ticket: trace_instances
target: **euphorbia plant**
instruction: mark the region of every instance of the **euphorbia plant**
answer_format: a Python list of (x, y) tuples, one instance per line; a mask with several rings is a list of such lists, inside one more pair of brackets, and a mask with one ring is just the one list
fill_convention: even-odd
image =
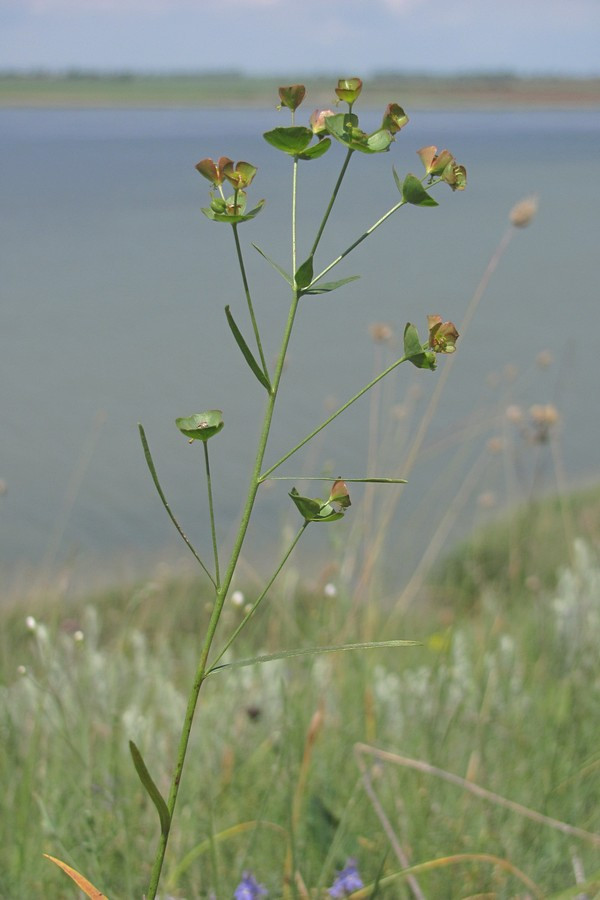
[[(403, 354), (275, 461), (264, 464), (290, 339), (300, 307), (316, 296), (338, 290), (358, 276), (348, 276), (332, 281), (324, 279), (336, 266), (395, 213), (405, 206), (432, 207), (438, 205), (430, 190), (445, 182), (454, 190), (464, 190), (467, 175), (449, 151), (428, 147), (418, 152), (426, 170), (422, 176), (409, 173), (401, 179), (393, 168), (393, 177), (399, 196), (383, 215), (332, 260), (314, 266), (319, 245), (354, 152), (370, 155), (388, 152), (409, 120), (399, 103), (387, 104), (379, 128), (369, 133), (363, 130), (353, 109), (363, 87), (359, 77), (339, 80), (332, 103), (347, 103), (348, 111), (314, 110), (308, 125), (296, 124), (296, 113), (306, 94), (305, 86), (297, 84), (279, 88), (280, 107), (290, 110), (291, 124), (271, 129), (263, 135), (272, 148), (290, 157), (292, 210), (290, 259), (287, 267), (272, 260), (263, 249), (257, 251), (281, 275), (282, 287), (289, 297), (288, 317), (281, 336), (275, 366), (268, 366), (248, 280), (238, 228), (261, 213), (265, 200), (259, 200), (247, 212), (247, 194), (258, 174), (255, 165), (223, 156), (216, 161), (205, 157), (195, 167), (211, 184), (209, 205), (201, 210), (210, 221), (230, 227), (253, 333), (252, 340), (244, 336), (229, 305), (224, 311), (235, 343), (255, 380), (249, 379), (248, 389), (265, 392), (265, 405), (243, 511), (228, 559), (222, 562), (217, 538), (208, 442), (217, 437), (225, 423), (221, 410), (212, 409), (176, 419), (176, 426), (191, 444), (202, 444), (208, 493), (208, 511), (213, 551), (213, 563), (205, 562), (182, 530), (167, 501), (159, 481), (144, 429), (139, 426), (145, 457), (161, 501), (180, 534), (210, 582), (213, 598), (209, 623), (201, 638), (196, 673), (190, 691), (168, 795), (163, 799), (146, 766), (141, 749), (129, 742), (134, 766), (159, 815), (160, 833), (146, 896), (150, 900), (156, 897), (175, 812), (192, 726), (202, 687), (208, 677), (225, 677), (224, 656), (257, 609), (309, 525), (334, 523), (345, 516), (351, 505), (349, 485), (354, 482), (399, 483), (403, 480), (371, 472), (355, 478), (314, 475), (312, 479), (331, 483), (323, 498), (303, 495), (293, 486), (289, 495), (301, 520), (297, 531), (262, 591), (233, 632), (224, 633), (221, 617), (247, 535), (257, 494), (282, 464), (376, 384), (406, 361), (422, 369), (435, 370), (437, 354), (454, 352), (458, 334), (452, 322), (444, 322), (439, 315), (428, 315), (428, 338), (423, 342), (414, 324), (405, 325)], [(299, 252), (297, 237), (298, 171), (306, 162), (316, 162), (337, 143), (347, 151), (309, 249)], [(66, 865), (59, 863), (89, 897), (102, 896), (85, 878)], [(414, 642), (396, 640), (369, 644), (344, 645), (326, 650), (352, 650), (383, 646), (396, 647)], [(294, 655), (295, 650), (283, 650), (268, 658), (273, 659)]]

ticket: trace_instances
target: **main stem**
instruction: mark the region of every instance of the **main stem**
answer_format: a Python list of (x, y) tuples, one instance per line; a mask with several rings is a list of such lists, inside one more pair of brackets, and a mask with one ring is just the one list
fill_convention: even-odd
[[(260, 474), (263, 462), (286, 355), (297, 310), (299, 298), (298, 290), (294, 288), (289, 312), (265, 413), (246, 501), (230, 558), (222, 581), (216, 590), (214, 603), (192, 688), (189, 697), (183, 726), (178, 747), (177, 759), (167, 803), (169, 815), (169, 826), (160, 836), (151, 873), (146, 900), (155, 900), (167, 846), (194, 717), (200, 691), (207, 674), (209, 654), (223, 607), (244, 542), (256, 497), (261, 481)], [(296, 202), (298, 161), (294, 158), (292, 194), (292, 253), (293, 271), (296, 271)]]

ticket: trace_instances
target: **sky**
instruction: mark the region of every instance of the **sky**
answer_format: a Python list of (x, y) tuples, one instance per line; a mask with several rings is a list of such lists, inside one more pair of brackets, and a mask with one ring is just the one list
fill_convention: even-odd
[(170, 71), (234, 70), (255, 74), (304, 73), (368, 74), (389, 71), (433, 72), (508, 71), (524, 74), (600, 75), (600, 0), (0, 0), (0, 69), (89, 69), (157, 72)]

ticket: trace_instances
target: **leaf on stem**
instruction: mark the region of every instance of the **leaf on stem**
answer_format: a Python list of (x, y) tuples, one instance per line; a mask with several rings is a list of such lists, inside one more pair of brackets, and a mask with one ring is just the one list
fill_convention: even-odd
[(294, 284), (292, 277), (280, 266), (272, 259), (259, 247), (255, 244), (251, 244), (259, 253), (287, 282), (292, 288)]
[(295, 283), (296, 289), (302, 291), (306, 288), (308, 288), (313, 278), (313, 258), (311, 254), (306, 261), (301, 264), (295, 274)]
[[(403, 198), (406, 202), (416, 206), (433, 207), (440, 205), (429, 194), (424, 188), (419, 178), (412, 174), (408, 174), (403, 182), (401, 190)], [(398, 185), (398, 180), (396, 176), (396, 182)]]
[(165, 836), (168, 834), (171, 820), (169, 812), (166, 804), (156, 785), (150, 775), (139, 750), (133, 741), (129, 740), (129, 747), (135, 768), (141, 782), (155, 806), (159, 816), (161, 827), (161, 833)]
[(278, 127), (263, 134), (264, 139), (275, 148), (290, 155), (296, 156), (305, 151), (313, 138), (313, 133), (310, 128), (303, 126), (290, 126), (286, 127)]
[(246, 659), (220, 665), (210, 670), (210, 674), (228, 668), (238, 668), (265, 663), (281, 659), (286, 659), (299, 656), (305, 656), (329, 653), (362, 650), (420, 646), (422, 642), (409, 640), (388, 640), (390, 641), (373, 642), (328, 646), (313, 648), (299, 648)]
[(407, 323), (404, 333), (404, 354), (405, 358), (418, 368), (434, 370), (436, 366), (435, 354), (422, 346), (416, 327), (410, 323)]
[(321, 140), (298, 155), (301, 160), (309, 160), (316, 159), (324, 155), (329, 149), (331, 145), (331, 138), (326, 138)]
[(225, 310), (227, 321), (238, 346), (250, 368), (258, 380), (269, 393), (271, 386), (269, 380), (258, 364), (256, 360), (234, 320), (230, 311), (230, 307), (226, 305)]
[(361, 276), (351, 276), (332, 282), (316, 283), (307, 289), (303, 291), (303, 295), (314, 295), (321, 294), (333, 291), (344, 285), (359, 279)]
[(87, 879), (67, 864), (60, 860), (54, 857), (44, 853), (44, 857), (51, 861), (64, 871), (91, 900), (108, 900), (107, 896), (93, 886)]

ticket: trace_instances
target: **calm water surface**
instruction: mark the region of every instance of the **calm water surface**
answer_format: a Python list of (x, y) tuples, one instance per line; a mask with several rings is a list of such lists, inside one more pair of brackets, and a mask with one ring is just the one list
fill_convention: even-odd
[[(208, 554), (201, 455), (176, 432), (173, 418), (208, 408), (223, 408), (227, 426), (212, 445), (220, 531), (227, 536), (236, 521), (250, 464), (246, 449), (256, 436), (263, 398), (233, 343), (222, 310), (227, 302), (247, 327), (230, 231), (203, 218), (208, 185), (192, 168), (200, 157), (225, 155), (254, 162), (259, 168), (251, 196), (268, 198), (263, 214), (240, 229), (258, 313), (271, 359), (286, 315), (286, 286), (249, 245), (254, 241), (285, 266), (289, 252), (289, 161), (265, 144), (260, 132), (285, 121), (276, 111), (0, 111), (1, 195), (1, 247), (0, 476), (7, 488), (0, 498), (0, 561), (6, 575), (16, 564), (167, 553), (177, 545), (143, 462), (136, 423), (144, 422), (167, 495), (185, 527)], [(373, 375), (375, 347), (367, 332), (371, 322), (388, 322), (399, 335), (407, 319), (423, 325), (429, 311), (459, 322), (506, 225), (509, 209), (526, 194), (538, 193), (541, 207), (534, 225), (516, 235), (494, 276), (453, 367), (441, 408), (429, 431), (423, 460), (412, 473), (390, 536), (398, 566), (411, 567), (442, 511), (459, 500), (462, 511), (447, 540), (479, 521), (478, 495), (494, 493), (498, 503), (506, 499), (503, 462), (491, 457), (467, 498), (461, 487), (490, 436), (505, 434), (518, 491), (528, 487), (534, 451), (502, 422), (507, 404), (555, 403), (561, 414), (560, 450), (571, 481), (598, 477), (596, 341), (599, 186), (594, 174), (600, 133), (600, 113), (551, 111), (486, 113), (416, 112), (388, 155), (353, 159), (337, 208), (321, 245), (319, 261), (325, 265), (398, 199), (390, 169), (419, 172), (416, 149), (430, 143), (449, 147), (470, 172), (465, 194), (438, 189), (439, 209), (403, 209), (337, 269), (339, 276), (361, 273), (361, 280), (332, 295), (303, 300), (268, 458), (274, 460)], [(364, 474), (371, 409), (366, 399), (284, 469), (293, 475), (330, 465), (335, 474)], [(382, 452), (377, 475), (399, 468), (438, 374), (399, 369), (380, 419), (380, 444), (385, 423), (399, 431)], [(344, 154), (336, 146), (324, 159), (301, 167), (300, 233), (306, 248)], [(257, 550), (266, 550), (293, 516), (286, 493), (291, 485), (279, 482), (259, 500)], [(555, 363), (544, 371), (533, 360), (542, 350), (550, 350)], [(539, 482), (552, 482), (552, 466), (540, 455)], [(356, 489), (352, 515), (361, 517), (361, 491)], [(496, 415), (494, 426), (476, 427)]]

